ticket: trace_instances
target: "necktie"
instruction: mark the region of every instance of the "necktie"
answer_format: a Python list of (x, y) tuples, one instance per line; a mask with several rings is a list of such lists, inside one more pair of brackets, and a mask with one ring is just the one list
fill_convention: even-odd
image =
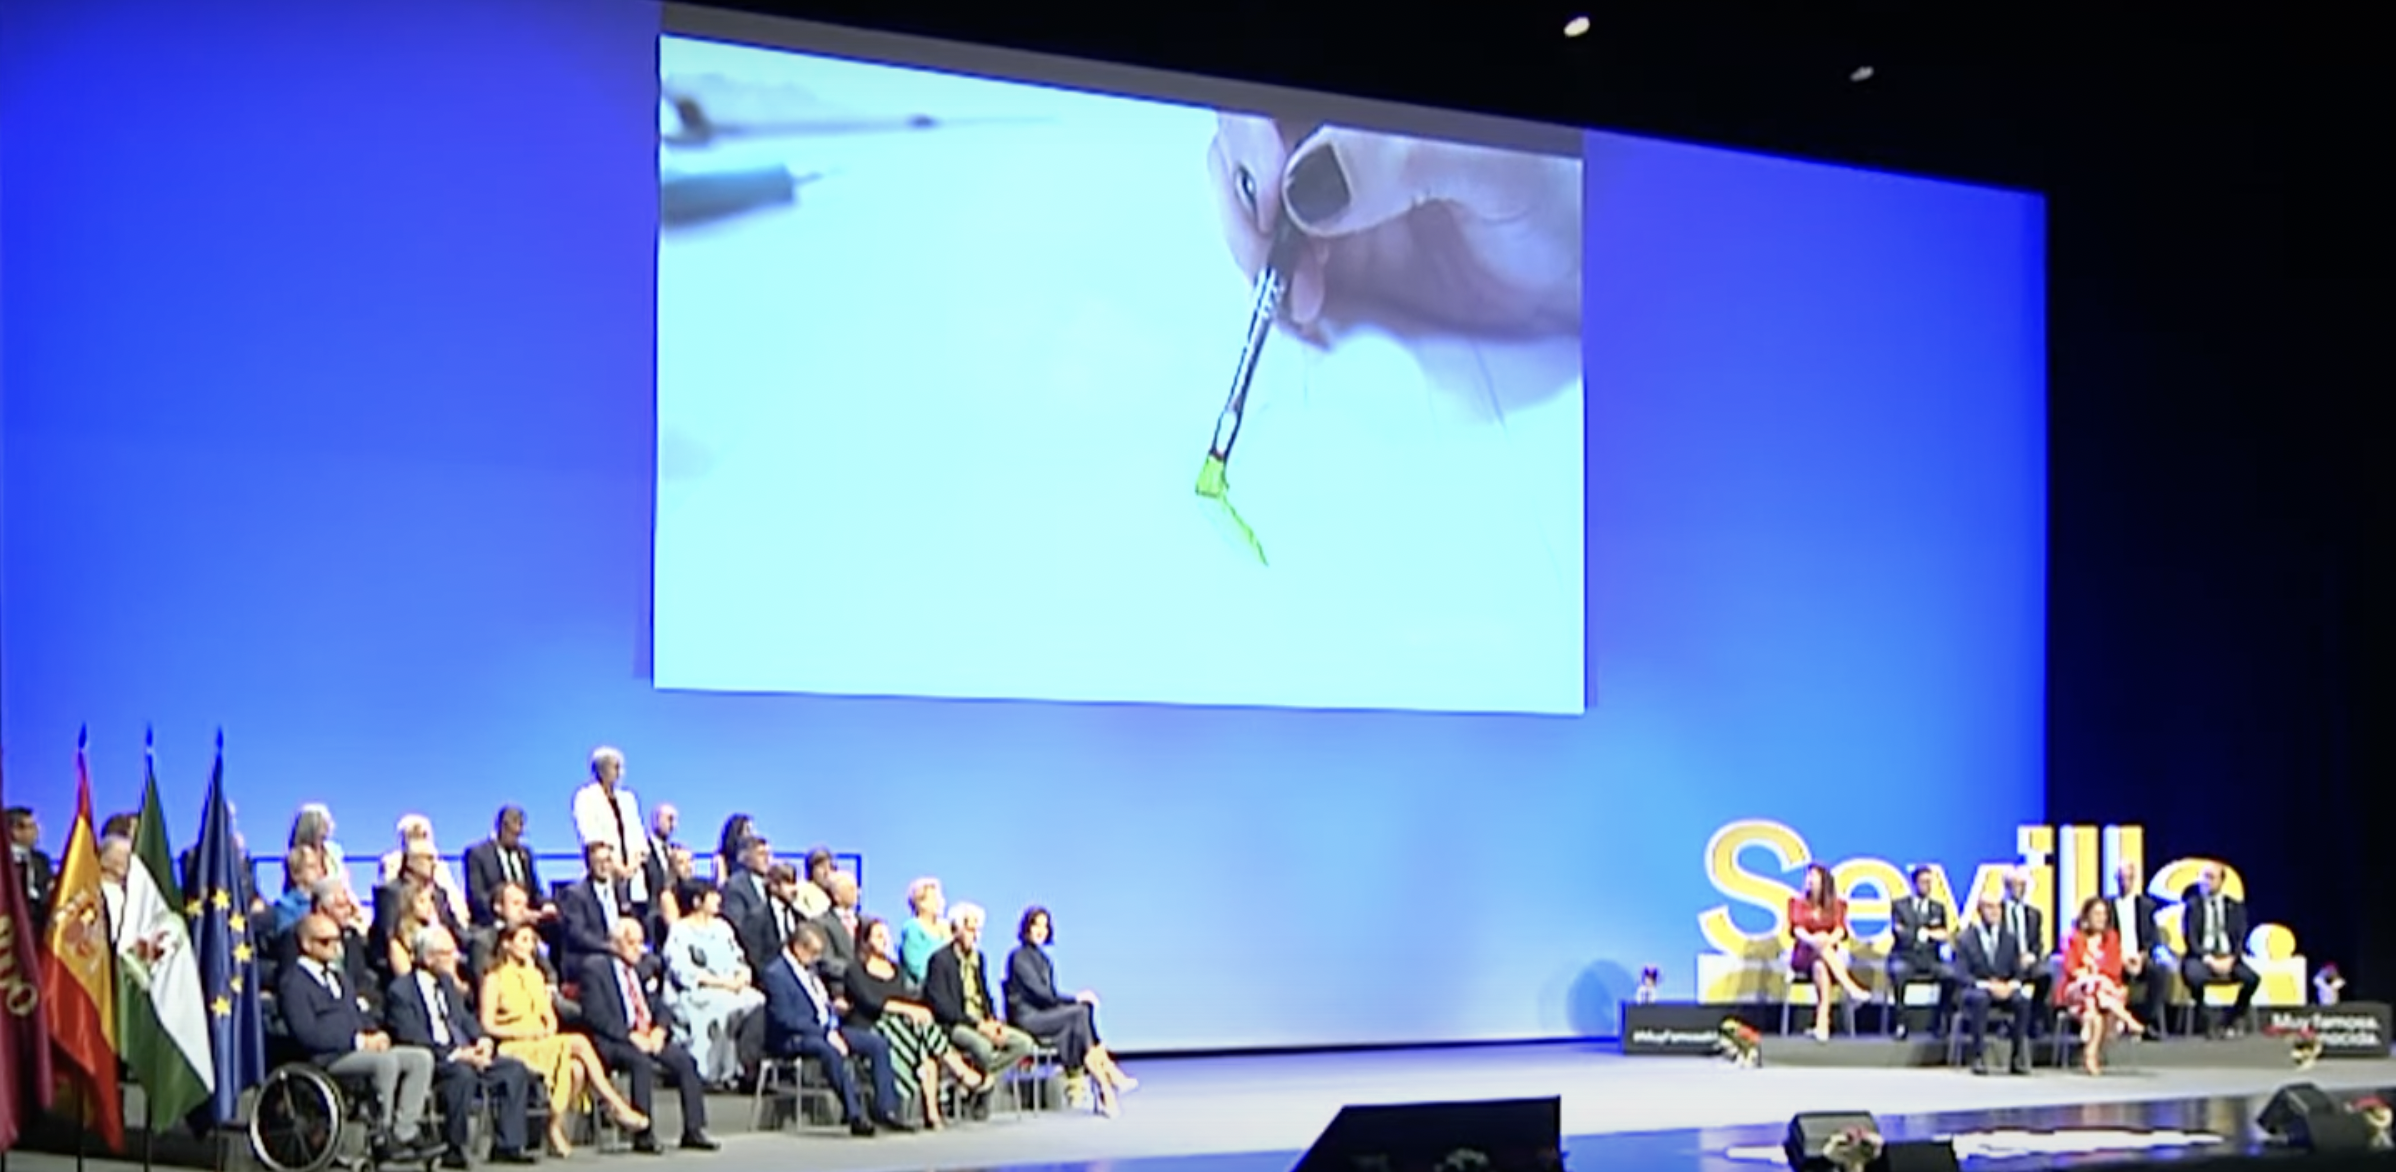
[(646, 1033), (651, 1027), (651, 1017), (646, 998), (641, 989), (636, 975), (628, 964), (618, 962), (619, 979), (635, 1030)]
[(2009, 906), (2009, 930), (2014, 934), (2018, 947), (2026, 949), (2031, 945), (2028, 940), (2024, 922), (2024, 916), (2021, 905), (2017, 903)]
[(612, 932), (619, 914), (615, 886), (611, 883), (596, 884), (598, 897), (603, 909), (603, 920)]
[(1981, 932), (1983, 943), (1984, 953), (1990, 964), (1994, 966), (1997, 956), (1997, 935), (1994, 928), (1984, 925)]
[(2222, 899), (2217, 894), (2208, 899), (2208, 931), (2207, 952), (2212, 955), (2225, 955), (2229, 950), (2223, 943), (2225, 932)]
[(776, 900), (776, 907), (779, 939), (786, 944), (795, 930), (795, 916), (789, 904)]
[(449, 1026), (449, 1012), (447, 1000), (439, 978), (428, 973), (424, 975), (422, 985), (429, 1011), (432, 1038), (436, 1045), (446, 1048), (451, 1045), (452, 1036)]
[(503, 847), (501, 853), (505, 878), (510, 883), (521, 886), (524, 882), (521, 862), (517, 850), (511, 847)]
[(793, 964), (825, 1024), (825, 1031), (827, 1035), (834, 1033), (838, 1027), (832, 1018), (827, 994), (815, 973), (810, 969), (796, 965), (795, 959)]
[(333, 967), (329, 965), (321, 967), (324, 985), (337, 999), (343, 995), (342, 985), (338, 971)]

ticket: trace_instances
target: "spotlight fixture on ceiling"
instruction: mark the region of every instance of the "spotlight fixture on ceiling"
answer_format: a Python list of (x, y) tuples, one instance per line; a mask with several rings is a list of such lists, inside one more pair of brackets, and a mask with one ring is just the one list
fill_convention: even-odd
[(1876, 74), (1875, 67), (1868, 65), (1856, 67), (1849, 75), (1850, 81), (1859, 83), (1871, 80)]
[(1569, 38), (1575, 38), (1583, 36), (1590, 30), (1591, 24), (1590, 19), (1585, 15), (1578, 15), (1569, 19), (1564, 26), (1564, 35)]

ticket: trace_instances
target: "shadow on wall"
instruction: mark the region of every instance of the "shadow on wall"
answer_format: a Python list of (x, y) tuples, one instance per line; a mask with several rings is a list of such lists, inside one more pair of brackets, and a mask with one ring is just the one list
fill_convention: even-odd
[(1573, 1032), (1580, 1037), (1617, 1037), (1620, 1033), (1622, 1004), (1630, 1000), (1636, 991), (1637, 975), (1616, 963), (1600, 961), (1587, 967), (1573, 981), (1567, 993), (1567, 1018)]

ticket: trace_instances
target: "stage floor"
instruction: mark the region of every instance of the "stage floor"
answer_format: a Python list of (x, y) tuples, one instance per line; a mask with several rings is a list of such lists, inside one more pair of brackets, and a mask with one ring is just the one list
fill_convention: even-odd
[[(817, 1172), (940, 1172), (1036, 1166), (1087, 1172), (1282, 1172), (1344, 1104), (1562, 1095), (1566, 1145), (1580, 1167), (1730, 1170), (1772, 1166), (1724, 1154), (1733, 1148), (1776, 1145), (1789, 1117), (1802, 1111), (1859, 1110), (1875, 1113), (1892, 1136), (1913, 1137), (2008, 1128), (2171, 1127), (2208, 1132), (2241, 1150), (2251, 1144), (2250, 1121), (2263, 1096), (2291, 1081), (2313, 1081), (2334, 1092), (2396, 1087), (2396, 1060), (2330, 1060), (2301, 1075), (2291, 1069), (2147, 1068), (2094, 1078), (2058, 1071), (1980, 1077), (1947, 1069), (1735, 1069), (1720, 1061), (1692, 1058), (1625, 1058), (1609, 1046), (1578, 1043), (1369, 1053), (1126, 1062), (1143, 1083), (1116, 1120), (1060, 1111), (955, 1126), (945, 1132), (852, 1139), (836, 1129), (741, 1135), (745, 1100), (713, 1099), (723, 1152), (672, 1159), (720, 1172), (802, 1168)], [(56, 1172), (73, 1166), (72, 1158), (13, 1152), (11, 1168)], [(568, 1165), (616, 1162), (634, 1157), (577, 1154)], [(2069, 1162), (2055, 1151), (2038, 1164)]]

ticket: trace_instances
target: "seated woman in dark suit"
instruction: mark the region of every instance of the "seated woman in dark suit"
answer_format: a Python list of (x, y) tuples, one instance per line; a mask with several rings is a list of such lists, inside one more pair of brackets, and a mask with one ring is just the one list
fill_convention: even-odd
[(1067, 999), (1058, 993), (1046, 947), (1053, 939), (1052, 918), (1046, 909), (1035, 906), (1026, 910), (1019, 925), (1018, 947), (1010, 954), (1003, 986), (1007, 1016), (1012, 1025), (1044, 1043), (1055, 1047), (1067, 1072), (1068, 1099), (1076, 1104), (1090, 1101), (1090, 1082), (1095, 1079), (1096, 1107), (1101, 1114), (1114, 1115), (1117, 1093), (1136, 1089), (1137, 1083), (1122, 1072), (1100, 1042), (1094, 1019), (1098, 1000), (1087, 990)]
[(1788, 903), (1788, 915), (1794, 942), (1791, 953), (1791, 971), (1812, 981), (1815, 992), (1815, 1023), (1812, 1031), (1817, 1040), (1827, 1041), (1830, 1035), (1831, 988), (1834, 983), (1855, 1001), (1868, 1000), (1868, 995), (1851, 973), (1846, 901), (1836, 897), (1834, 877), (1827, 866), (1817, 863), (1807, 869), (1803, 890)]

